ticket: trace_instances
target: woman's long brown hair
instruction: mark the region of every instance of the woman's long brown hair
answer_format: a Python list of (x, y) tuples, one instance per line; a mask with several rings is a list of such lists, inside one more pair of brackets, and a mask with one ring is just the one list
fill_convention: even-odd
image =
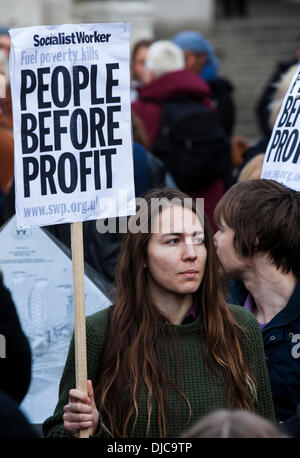
[[(116, 276), (117, 288), (117, 299), (112, 311), (110, 333), (103, 358), (99, 363), (101, 370), (95, 392), (95, 396), (106, 432), (113, 437), (129, 437), (134, 428), (139, 414), (138, 398), (141, 393), (147, 393), (147, 416), (148, 420), (147, 431), (149, 430), (154, 401), (157, 406), (157, 421), (160, 437), (166, 437), (168, 430), (168, 422), (167, 387), (171, 386), (177, 393), (179, 398), (190, 408), (188, 399), (179, 387), (170, 379), (167, 368), (162, 368), (159, 364), (157, 352), (157, 341), (161, 337), (162, 320), (167, 321), (153, 304), (147, 292), (147, 273), (144, 267), (147, 259), (147, 248), (150, 237), (151, 219), (156, 216), (159, 210), (154, 212), (150, 203), (151, 199), (178, 199), (182, 204), (188, 196), (181, 192), (172, 188), (165, 188), (161, 190), (151, 190), (145, 197), (147, 204), (147, 220), (148, 231), (135, 233), (128, 232), (124, 237), (119, 257)], [(207, 251), (207, 262), (203, 279), (199, 289), (196, 294), (201, 305), (200, 316), (204, 333), (207, 363), (222, 376), (226, 390), (228, 407), (251, 409), (255, 387), (252, 377), (241, 350), (240, 340), (243, 330), (239, 327), (226, 304), (222, 284), (218, 270), (219, 266), (209, 225), (205, 218), (204, 223), (205, 243)], [(136, 222), (139, 217), (142, 224), (145, 220), (143, 211), (139, 211), (132, 217)], [(174, 353), (173, 349), (164, 348), (170, 358)], [(196, 214), (196, 208), (193, 203), (192, 209)], [(169, 322), (169, 328), (172, 333), (172, 326)]]

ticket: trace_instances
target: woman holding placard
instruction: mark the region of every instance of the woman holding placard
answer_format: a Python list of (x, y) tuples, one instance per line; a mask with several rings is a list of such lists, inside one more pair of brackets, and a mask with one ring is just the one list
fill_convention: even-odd
[(219, 264), (216, 256), (210, 229), (205, 217), (203, 221), (194, 203), (182, 192), (169, 188), (148, 193), (134, 216), (129, 219), (129, 231), (124, 237), (117, 270), (118, 295), (115, 305), (108, 310), (101, 311), (87, 318), (88, 396), (75, 389), (74, 344), (72, 340), (60, 387), (59, 400), (53, 416), (46, 420), (43, 427), (45, 435), (52, 437), (77, 436), (79, 430), (88, 429), (90, 437), (178, 437), (187, 428), (204, 415), (217, 408), (234, 408), (250, 410), (274, 421), (273, 406), (259, 327), (250, 313), (241, 307), (226, 305), (218, 272)]

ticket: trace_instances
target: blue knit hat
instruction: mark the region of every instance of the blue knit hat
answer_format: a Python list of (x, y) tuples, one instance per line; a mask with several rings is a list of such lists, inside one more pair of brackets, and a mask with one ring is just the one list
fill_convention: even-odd
[(216, 56), (213, 48), (211, 44), (203, 35), (198, 32), (194, 31), (184, 31), (180, 32), (174, 36), (172, 41), (177, 45), (184, 50), (189, 50), (194, 52), (199, 53), (205, 52), (207, 57), (206, 63), (201, 75), (206, 81), (210, 81), (217, 77), (219, 66), (219, 60)]

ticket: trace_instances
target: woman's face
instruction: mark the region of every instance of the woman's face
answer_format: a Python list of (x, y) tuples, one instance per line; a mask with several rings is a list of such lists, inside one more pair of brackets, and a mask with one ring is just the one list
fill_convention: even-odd
[(145, 266), (148, 270), (148, 277), (150, 290), (154, 289), (161, 294), (167, 294), (174, 293), (177, 295), (184, 295), (191, 294), (197, 291), (201, 283), (204, 274), (207, 256), (207, 252), (204, 241), (204, 231), (199, 219), (194, 212), (189, 209), (175, 205), (165, 209), (156, 217), (153, 234), (152, 234), (148, 244), (147, 255), (147, 262)]

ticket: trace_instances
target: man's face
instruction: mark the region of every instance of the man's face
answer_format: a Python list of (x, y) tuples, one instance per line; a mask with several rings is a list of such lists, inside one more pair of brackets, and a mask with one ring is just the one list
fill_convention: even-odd
[(204, 52), (200, 53), (197, 53), (189, 50), (185, 50), (184, 52), (185, 60), (185, 66), (186, 70), (192, 71), (193, 73), (200, 74), (204, 67), (206, 62), (206, 55)]
[(133, 78), (137, 80), (143, 84), (147, 83), (147, 80), (145, 83), (145, 64), (147, 56), (148, 48), (147, 46), (142, 46), (137, 50), (134, 61), (132, 64), (132, 70)]
[(8, 59), (9, 56), (10, 50), (10, 37), (7, 35), (0, 35), (0, 51), (4, 52)]
[(214, 236), (214, 242), (217, 254), (223, 267), (227, 274), (234, 278), (239, 278), (244, 271), (247, 265), (247, 258), (243, 257), (237, 253), (234, 244), (234, 240), (235, 232), (227, 225), (223, 219), (222, 219), (218, 229)]

